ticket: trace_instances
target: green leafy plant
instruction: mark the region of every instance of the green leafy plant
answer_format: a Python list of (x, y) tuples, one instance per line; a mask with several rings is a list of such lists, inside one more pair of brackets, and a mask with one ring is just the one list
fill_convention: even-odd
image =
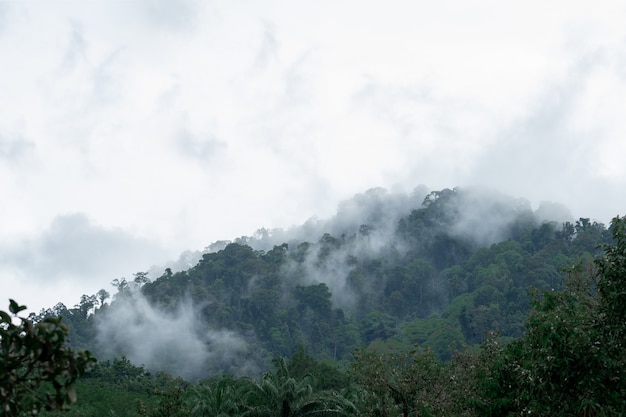
[(65, 408), (77, 400), (73, 385), (77, 378), (83, 375), (87, 366), (96, 361), (88, 351), (75, 352), (66, 346), (68, 330), (58, 317), (50, 317), (36, 323), (17, 315), (27, 308), (10, 299), (9, 313), (0, 310), (0, 413), (4, 416), (16, 416), (22, 414), (36, 415), (43, 408), (48, 410)]

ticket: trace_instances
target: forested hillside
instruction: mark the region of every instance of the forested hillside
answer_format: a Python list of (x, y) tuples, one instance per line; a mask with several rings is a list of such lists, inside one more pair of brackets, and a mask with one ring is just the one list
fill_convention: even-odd
[[(447, 189), (430, 193), (420, 187), (411, 195), (392, 194), (380, 189), (371, 190), (342, 204), (335, 217), (324, 221), (314, 220), (288, 231), (260, 230), (255, 236), (212, 245), (220, 250), (205, 252), (195, 266), (175, 273), (169, 268), (152, 281), (141, 271), (132, 278), (115, 278), (112, 301), (104, 290), (93, 296), (85, 296), (74, 308), (58, 305), (40, 315), (61, 315), (70, 326), (72, 346), (91, 349), (100, 359), (127, 356), (132, 362), (193, 380), (223, 372), (239, 375), (257, 375), (270, 368), (272, 357), (290, 357), (301, 345), (315, 359), (350, 363), (356, 348), (371, 345), (382, 351), (402, 350), (414, 345), (429, 346), (440, 359), (450, 359), (453, 349), (482, 343), (491, 330), (504, 337), (519, 338), (524, 332), (524, 321), (529, 309), (529, 289), (562, 289), (564, 270), (587, 265), (598, 252), (598, 245), (609, 242), (610, 236), (604, 225), (583, 218), (576, 221), (551, 220), (549, 204), (533, 212), (528, 202), (477, 189)], [(552, 207), (555, 217), (563, 217), (564, 210)]]
[[(213, 244), (190, 269), (175, 272), (168, 268), (154, 281), (141, 271), (131, 279), (115, 278), (113, 297), (104, 289), (69, 308), (61, 304), (29, 318), (44, 325), (46, 316), (60, 316), (68, 326), (72, 347), (91, 349), (100, 362), (88, 368), (75, 387), (79, 399), (68, 415), (167, 416), (482, 416), (620, 416), (626, 413), (625, 359), (626, 218), (616, 217), (609, 228), (584, 218), (572, 222), (563, 208), (546, 204), (533, 212), (527, 202), (479, 190), (449, 189), (428, 193), (418, 188), (413, 195), (393, 195), (377, 188), (344, 203), (331, 220), (313, 220), (291, 230), (261, 230), (254, 236)], [(73, 388), (65, 384), (68, 394), (55, 403), (72, 402)]]

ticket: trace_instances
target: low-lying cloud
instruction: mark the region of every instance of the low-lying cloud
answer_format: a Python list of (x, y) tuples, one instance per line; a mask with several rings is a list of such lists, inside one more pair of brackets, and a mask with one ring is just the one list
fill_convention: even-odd
[(246, 356), (250, 356), (248, 343), (244, 339), (233, 331), (221, 329), (212, 329), (202, 324), (191, 302), (180, 303), (180, 307), (173, 313), (166, 313), (153, 306), (138, 292), (132, 292), (116, 299), (104, 313), (98, 316), (97, 331), (98, 352), (105, 358), (123, 355), (137, 365), (144, 365), (147, 369), (164, 371), (191, 380), (206, 377), (219, 371), (225, 371), (238, 375), (256, 373), (256, 368), (252, 360), (245, 360)]
[[(419, 186), (410, 193), (393, 193), (381, 188), (371, 189), (341, 203), (335, 216), (325, 220), (312, 219), (303, 225), (286, 230), (260, 230), (251, 237), (239, 238), (237, 242), (249, 245), (257, 250), (269, 250), (275, 245), (288, 243), (290, 251), (303, 252), (301, 262), (289, 262), (283, 265), (282, 272), (287, 278), (287, 282), (309, 285), (323, 283), (331, 290), (334, 304), (346, 308), (352, 307), (357, 298), (348, 285), (348, 277), (362, 262), (379, 257), (386, 251), (393, 251), (398, 254), (406, 253), (409, 243), (397, 234), (400, 219), (408, 217), (414, 209), (427, 208), (429, 204), (443, 204), (438, 208), (445, 218), (438, 233), (460, 238), (476, 247), (484, 247), (511, 238), (516, 228), (548, 222), (562, 223), (573, 220), (571, 212), (562, 205), (543, 201), (536, 210), (528, 200), (509, 196), (492, 189), (481, 187), (467, 187), (430, 193), (425, 186)], [(210, 246), (209, 250), (221, 250), (227, 242)], [(299, 245), (308, 241), (306, 251)]]
[[(78, 301), (77, 286), (83, 294), (94, 293), (105, 286), (114, 279), (129, 276), (138, 271), (144, 271), (172, 255), (157, 243), (136, 236), (118, 228), (108, 228), (95, 224), (85, 215), (80, 213), (57, 216), (45, 231), (38, 235), (16, 240), (6, 240), (0, 243), (0, 271), (4, 276), (5, 292), (15, 299), (20, 300), (35, 311), (60, 301), (65, 302)], [(49, 294), (55, 294), (52, 300)]]
[(154, 243), (132, 235), (120, 229), (108, 229), (92, 223), (84, 214), (76, 213), (56, 217), (45, 232), (34, 238), (11, 244), (4, 244), (1, 248), (2, 252), (10, 254), (7, 258), (34, 280), (45, 280), (51, 277), (89, 280), (93, 277), (101, 277), (102, 271), (112, 274), (111, 279), (120, 278), (115, 274), (128, 274), (138, 271), (128, 270), (132, 265), (145, 267), (167, 256), (167, 252)]

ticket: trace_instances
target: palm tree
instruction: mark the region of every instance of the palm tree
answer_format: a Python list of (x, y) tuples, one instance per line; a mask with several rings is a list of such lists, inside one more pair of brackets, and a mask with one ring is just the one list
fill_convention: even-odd
[(299, 381), (290, 376), (285, 360), (280, 358), (274, 362), (278, 369), (275, 373), (265, 373), (258, 382), (248, 378), (242, 379), (244, 390), (244, 411), (242, 415), (246, 417), (307, 417), (346, 416), (352, 413), (354, 406), (346, 399), (334, 393), (313, 393), (312, 378), (309, 374)]
[(191, 417), (230, 417), (236, 415), (240, 404), (237, 401), (237, 392), (234, 387), (235, 382), (232, 379), (224, 377), (216, 383), (205, 383), (192, 390), (193, 394), (191, 409)]

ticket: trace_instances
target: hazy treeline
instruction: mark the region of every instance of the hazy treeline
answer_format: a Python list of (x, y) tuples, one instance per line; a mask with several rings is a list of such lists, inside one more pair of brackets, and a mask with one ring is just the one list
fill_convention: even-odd
[(253, 237), (224, 242), (203, 254), (195, 266), (178, 272), (168, 268), (154, 280), (141, 271), (131, 279), (115, 279), (113, 297), (105, 290), (83, 298), (72, 309), (60, 304), (33, 317), (61, 316), (70, 328), (72, 346), (91, 349), (101, 361), (78, 384), (79, 403), (74, 408), (75, 415), (101, 414), (161, 416), (242, 415), (447, 415), (451, 416), (548, 415), (622, 415), (626, 390), (619, 375), (624, 372), (624, 285), (626, 274), (626, 219), (616, 218), (610, 228), (585, 218), (573, 221), (562, 207), (547, 204), (533, 211), (528, 202), (481, 190), (448, 189), (431, 193), (419, 188), (411, 195), (395, 195), (376, 188), (343, 204), (333, 219), (312, 222), (288, 231), (261, 231)]
[(534, 415), (541, 416), (622, 416), (626, 411), (626, 381), (621, 377), (626, 369), (626, 299), (626, 217), (614, 219), (610, 228), (611, 242), (602, 246), (603, 253), (592, 261), (584, 260), (565, 271), (563, 285), (559, 290), (534, 291), (531, 301), (532, 308), (524, 321), (525, 332), (516, 339), (500, 337), (491, 332), (479, 346), (454, 348), (448, 360), (440, 360), (430, 346), (409, 346), (394, 336), (388, 340), (377, 339), (366, 347), (353, 350), (351, 362), (346, 367), (336, 361), (314, 359), (300, 346), (290, 358), (279, 357), (272, 360), (272, 369), (259, 376), (241, 376), (219, 373), (193, 383), (161, 372), (151, 373), (124, 358), (101, 362), (91, 368), (76, 388), (80, 399), (68, 415), (102, 415), (162, 417), (233, 416), (449, 416), (485, 417)]
[(103, 290), (92, 296), (84, 296), (74, 308), (58, 305), (40, 315), (61, 315), (70, 326), (73, 346), (91, 349), (100, 358), (128, 357), (132, 362), (193, 380), (222, 372), (238, 375), (258, 375), (269, 368), (272, 357), (290, 357), (301, 344), (317, 360), (351, 362), (355, 348), (371, 345), (389, 346), (418, 344), (431, 347), (439, 359), (451, 358), (451, 346), (482, 344), (489, 331), (497, 331), (504, 337), (518, 338), (523, 334), (523, 321), (529, 309), (528, 288), (561, 289), (564, 270), (598, 253), (597, 245), (610, 240), (606, 226), (583, 218), (576, 221), (547, 221), (548, 217), (567, 218), (567, 211), (555, 205), (544, 205), (534, 212), (528, 202), (479, 189), (447, 189), (430, 193), (419, 187), (411, 195), (393, 194), (377, 188), (343, 203), (335, 217), (325, 221), (313, 221), (289, 231), (267, 231), (223, 245), (221, 250), (205, 253), (194, 267), (174, 273), (170, 268), (152, 282), (145, 273), (138, 273), (131, 279), (116, 279), (113, 297)]

